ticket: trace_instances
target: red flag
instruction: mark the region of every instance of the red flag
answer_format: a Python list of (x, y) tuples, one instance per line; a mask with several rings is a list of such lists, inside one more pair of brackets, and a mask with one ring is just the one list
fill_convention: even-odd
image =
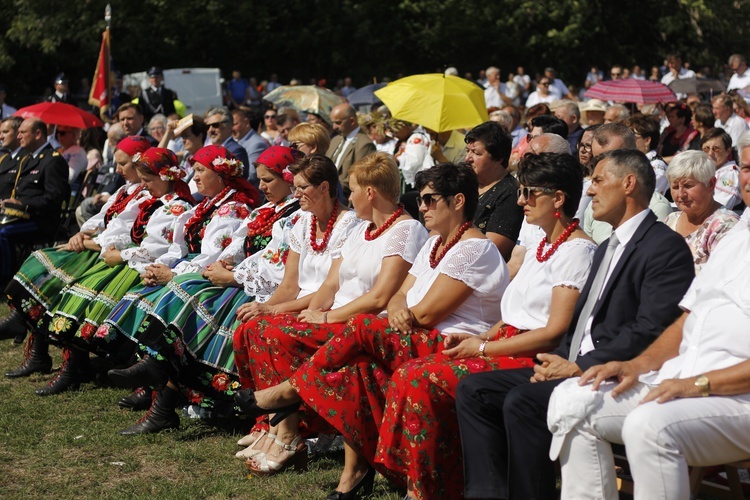
[(100, 108), (100, 114), (106, 112), (111, 101), (111, 92), (112, 82), (110, 58), (110, 43), (109, 30), (107, 29), (103, 34), (101, 47), (91, 88), (88, 103), (92, 105)]

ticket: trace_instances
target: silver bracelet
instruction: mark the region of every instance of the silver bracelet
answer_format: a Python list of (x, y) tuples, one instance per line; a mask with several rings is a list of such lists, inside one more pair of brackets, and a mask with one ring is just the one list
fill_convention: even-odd
[(480, 356), (484, 357), (485, 355), (485, 350), (489, 340), (485, 339), (480, 345), (479, 348), (479, 352)]

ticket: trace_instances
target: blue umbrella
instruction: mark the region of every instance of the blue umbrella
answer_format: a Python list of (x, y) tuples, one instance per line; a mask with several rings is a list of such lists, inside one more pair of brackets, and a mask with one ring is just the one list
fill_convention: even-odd
[(347, 99), (352, 106), (369, 105), (374, 105), (375, 103), (382, 102), (373, 92), (386, 86), (386, 83), (374, 83), (360, 88), (349, 95)]

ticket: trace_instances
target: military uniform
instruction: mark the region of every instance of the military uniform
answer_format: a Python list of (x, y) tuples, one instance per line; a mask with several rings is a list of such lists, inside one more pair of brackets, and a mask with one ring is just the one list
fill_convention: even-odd
[[(11, 191), (15, 185), (15, 198), (30, 215), (30, 219), (16, 221), (0, 227), (0, 278), (11, 276), (17, 266), (14, 257), (16, 243), (35, 239), (39, 235), (54, 235), (59, 225), (62, 204), (70, 197), (70, 187), (68, 181), (68, 167), (63, 157), (47, 143), (35, 157), (30, 153), (16, 159), (17, 165), (6, 171), (6, 175), (13, 175)], [(20, 168), (20, 177), (15, 181)]]
[(139, 95), (138, 102), (143, 111), (146, 123), (156, 114), (160, 113), (166, 116), (175, 113), (174, 101), (178, 98), (173, 90), (161, 86), (156, 90), (150, 87), (145, 90), (141, 90)]
[[(0, 200), (9, 199), (15, 182), (17, 171), (16, 167), (17, 163), (8, 150), (4, 148), (0, 150)], [(19, 152), (19, 156), (23, 154)]]

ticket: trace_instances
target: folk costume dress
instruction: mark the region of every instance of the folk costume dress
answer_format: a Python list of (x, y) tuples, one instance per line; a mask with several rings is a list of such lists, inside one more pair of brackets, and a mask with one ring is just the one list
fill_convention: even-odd
[[(460, 498), (463, 494), (463, 467), (458, 424), (455, 409), (455, 392), (458, 381), (470, 374), (494, 370), (533, 367), (533, 357), (489, 356), (460, 359), (449, 359), (440, 352), (406, 362), (394, 373), (389, 386), (375, 460), (390, 470), (404, 481), (410, 479), (418, 499), (447, 498)], [(583, 239), (574, 239), (561, 244), (548, 260), (540, 262), (534, 252), (527, 252), (520, 270), (503, 295), (501, 309), (504, 325), (493, 340), (503, 339), (545, 326), (549, 319), (553, 288), (560, 287), (582, 289), (588, 276), (596, 246), (593, 242)], [(543, 249), (550, 249), (549, 242)]]
[(181, 215), (192, 208), (190, 203), (176, 195), (171, 193), (157, 199), (151, 198), (139, 204), (140, 212), (132, 227), (128, 227), (123, 219), (119, 218), (112, 221), (111, 228), (96, 240), (104, 253), (111, 245), (120, 251), (124, 263), (111, 267), (102, 260), (77, 279), (64, 288), (45, 319), (50, 337), (60, 344), (74, 344), (87, 350), (100, 351), (109, 339), (96, 330), (114, 306), (130, 288), (138, 284), (147, 266), (166, 255), (172, 243), (174, 232)]
[[(235, 336), (235, 359), (243, 387), (251, 387), (258, 390), (276, 385), (286, 380), (313, 354), (335, 334), (340, 334), (346, 327), (346, 323), (309, 323), (298, 320), (295, 315), (280, 315), (272, 317), (259, 318), (245, 323)], [(368, 241), (364, 236), (371, 223), (367, 221), (360, 222), (354, 229), (341, 250), (342, 261), (339, 270), (339, 286), (331, 309), (337, 309), (364, 295), (374, 286), (380, 273), (383, 259), (392, 256), (399, 256), (410, 264), (414, 263), (417, 255), (427, 239), (427, 231), (417, 220), (409, 219), (395, 223), (391, 229), (377, 238)]]
[[(173, 240), (167, 252), (154, 263), (173, 266), (172, 271), (175, 275), (199, 275), (210, 264), (217, 261), (224, 250), (231, 244), (234, 233), (250, 213), (240, 193), (228, 187), (212, 198), (206, 198), (198, 205), (180, 216), (177, 222)], [(118, 353), (131, 353), (138, 343), (139, 332), (144, 330), (147, 324), (148, 315), (161, 297), (169, 292), (168, 286), (146, 286), (139, 284), (128, 291), (113, 307), (110, 313), (97, 332), (97, 336), (107, 338), (111, 344), (108, 349), (111, 355)]]
[[(125, 335), (137, 341), (140, 353), (169, 362), (171, 378), (182, 383), (191, 403), (210, 409), (216, 408), (216, 399), (227, 400), (239, 386), (236, 373), (231, 338), (237, 326), (236, 311), (240, 305), (253, 300), (266, 301), (282, 281), (289, 244), (289, 238), (294, 224), (300, 217), (298, 200), (290, 197), (279, 204), (268, 203), (253, 211), (233, 234), (231, 244), (223, 251), (217, 260), (234, 262), (234, 279), (240, 286), (223, 287), (214, 285), (197, 272), (177, 275), (162, 290), (145, 296), (145, 300), (151, 301), (153, 296), (158, 298), (143, 323), (133, 334), (126, 331)], [(122, 331), (121, 326), (111, 317), (105, 322), (110, 328)]]
[[(281, 314), (273, 316), (259, 316), (243, 323), (234, 332), (234, 358), (242, 387), (259, 389), (273, 385), (286, 379), (291, 366), (300, 366), (299, 358), (306, 359), (317, 347), (310, 346), (323, 344), (319, 339), (325, 337), (327, 329), (333, 325), (314, 325), (298, 321), (296, 315)], [(352, 211), (346, 211), (334, 225), (328, 243), (324, 249), (317, 251), (311, 246), (311, 231), (314, 231), (312, 214), (306, 211), (295, 225), (290, 238), (290, 249), (299, 254), (299, 298), (315, 293), (324, 282), (334, 259), (341, 257), (346, 244), (363, 224)], [(262, 385), (256, 387), (256, 381)]]
[(349, 321), (345, 330), (334, 336), (289, 378), (291, 384), (301, 397), (304, 403), (343, 435), (344, 439), (381, 472), (396, 481), (403, 482), (403, 478), (374, 463), (380, 426), (383, 418), (390, 375), (405, 362), (441, 351), (443, 343), (442, 334), (460, 332), (480, 335), (500, 320), (500, 302), (509, 281), (507, 268), (495, 245), (490, 240), (473, 238), (460, 241), (447, 251), (434, 268), (430, 264), (430, 255), (439, 238), (433, 235), (421, 249), (410, 272), (416, 279), (406, 298), (408, 307), (413, 307), (424, 298), (439, 275), (444, 274), (469, 286), (474, 291), (467, 299), (432, 329), (415, 327), (410, 335), (391, 330), (388, 319), (370, 315), (358, 315)]
[[(6, 293), (10, 306), (22, 314), (28, 325), (35, 326), (49, 309), (62, 289), (69, 285), (96, 264), (99, 258), (99, 253), (92, 250), (85, 250), (79, 253), (72, 251), (59, 251), (53, 248), (34, 251), (21, 267), (6, 288)], [(115, 192), (108, 200), (97, 215), (87, 220), (80, 229), (85, 232), (93, 231), (95, 236), (102, 236), (113, 220), (120, 219), (121, 227), (131, 227), (139, 212), (139, 204), (150, 197), (149, 193), (143, 189), (140, 183), (127, 183)]]

